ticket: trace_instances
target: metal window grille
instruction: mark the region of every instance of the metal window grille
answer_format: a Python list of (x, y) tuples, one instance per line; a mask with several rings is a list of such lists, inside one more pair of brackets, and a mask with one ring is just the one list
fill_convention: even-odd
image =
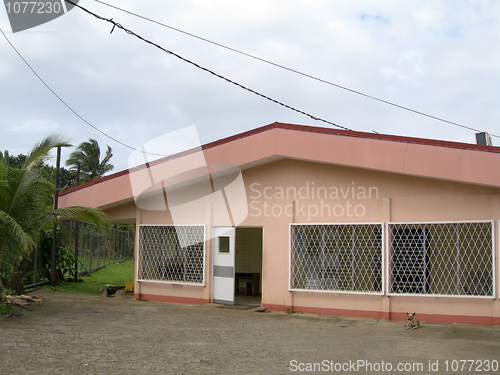
[(493, 296), (493, 222), (463, 222), (461, 223), (400, 223), (388, 224), (389, 262), (389, 293), (398, 294), (413, 294)]
[(290, 229), (290, 290), (321, 290), (375, 293), (382, 292), (383, 269), (382, 264), (382, 224), (331, 224), (313, 225), (291, 224)]
[(180, 282), (204, 284), (205, 237), (205, 229), (204, 225), (184, 226), (165, 225), (159, 226), (148, 226), (139, 226), (138, 267), (138, 279), (143, 280), (147, 280), (171, 282)]

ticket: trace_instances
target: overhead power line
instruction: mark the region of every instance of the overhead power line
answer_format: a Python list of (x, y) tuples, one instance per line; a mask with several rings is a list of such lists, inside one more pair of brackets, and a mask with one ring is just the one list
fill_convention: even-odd
[(346, 127), (342, 126), (330, 121), (326, 120), (303, 111), (279, 101), (243, 85), (194, 62), (182, 56), (163, 47), (158, 44), (147, 39), (129, 29), (126, 28), (112, 19), (105, 18), (77, 4), (70, 0), (64, 0), (67, 2), (79, 8), (89, 14), (100, 20), (105, 21), (113, 25), (110, 34), (117, 28), (126, 32), (127, 34), (132, 35), (144, 42), (153, 46), (195, 67), (213, 75), (247, 91), (281, 106), (306, 116), (312, 119), (332, 125), (332, 126), (346, 130), (353, 130)]
[[(231, 51), (245, 56), (274, 66), (303, 76), (350, 92), (389, 105), (420, 115), (436, 120), (476, 132), (482, 132), (480, 130), (451, 121), (432, 115), (398, 104), (370, 95), (364, 93), (314, 76), (297, 70), (239, 50), (222, 44), (179, 29), (157, 21), (119, 7), (107, 3), (100, 0), (93, 0), (99, 3), (131, 15), (145, 20), (186, 35)], [(494, 134), (490, 134), (491, 136), (500, 138), (500, 136)]]
[(75, 115), (81, 120), (91, 127), (95, 130), (112, 140), (124, 146), (134, 150), (136, 149), (130, 146), (107, 134), (92, 124), (80, 115), (55, 92), (41, 77), (15, 47), (7, 37), (1, 28), (0, 31), (8, 43), (17, 54), (28, 67), (32, 72), (53, 95), (64, 105)]
[[(8, 38), (0, 27), (0, 31), (8, 43), (16, 53), (31, 71), (50, 92), (66, 107), (76, 116), (85, 123), (92, 128), (106, 137), (123, 146), (132, 150), (137, 151), (137, 148), (131, 146), (111, 136), (94, 125), (88, 121), (78, 113), (67, 103), (47, 84), (22, 55), (15, 47)], [(168, 155), (158, 154), (139, 150), (144, 154), (163, 157)]]
[[(313, 119), (325, 122), (340, 128), (347, 130), (352, 130), (347, 128), (326, 120), (324, 120), (299, 110), (268, 97), (235, 82), (215, 73), (199, 65), (171, 52), (164, 49), (160, 46), (155, 44), (124, 28), (122, 26), (115, 22), (96, 15), (75, 3), (68, 1), (69, 3), (73, 4), (100, 19), (113, 23), (112, 33), (116, 26), (129, 34), (133, 35), (144, 41), (157, 47), (201, 69), (209, 72), (214, 75), (249, 91), (255, 94), (265, 98), (292, 110), (308, 116)], [(69, 110), (77, 117), (86, 124), (109, 139), (123, 146), (132, 150), (137, 151), (137, 148), (131, 146), (108, 134), (94, 125), (83, 117), (56, 93), (35, 70), (13, 44), (0, 27), (1, 33), (7, 42), (24, 63), (44, 86)], [(148, 152), (141, 150), (141, 153), (156, 156), (168, 156), (166, 155)]]

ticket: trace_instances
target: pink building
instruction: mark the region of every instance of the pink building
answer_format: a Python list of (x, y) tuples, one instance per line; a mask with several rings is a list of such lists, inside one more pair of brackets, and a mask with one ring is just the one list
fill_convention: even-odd
[(61, 192), (59, 206), (85, 205), (102, 208), (114, 222), (136, 223), (134, 293), (144, 299), (180, 303), (233, 303), (242, 293), (271, 310), (401, 320), (406, 319), (406, 312), (415, 312), (422, 321), (500, 325), (499, 276), (500, 148), (495, 147), (274, 123), (133, 169), (117, 173)]

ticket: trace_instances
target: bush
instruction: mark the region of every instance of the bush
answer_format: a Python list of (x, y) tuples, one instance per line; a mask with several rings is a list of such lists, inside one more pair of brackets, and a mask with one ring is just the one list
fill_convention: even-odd
[(64, 277), (72, 277), (75, 273), (75, 269), (76, 257), (74, 253), (72, 253), (70, 249), (66, 247), (57, 247), (57, 261), (56, 266), (63, 276)]
[(10, 305), (0, 305), (0, 314), (11, 314), (13, 311), (13, 307)]

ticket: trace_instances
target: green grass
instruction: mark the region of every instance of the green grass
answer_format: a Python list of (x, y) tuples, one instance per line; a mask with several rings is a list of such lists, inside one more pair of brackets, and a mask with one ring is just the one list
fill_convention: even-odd
[(0, 314), (7, 315), (12, 313), (13, 311), (13, 307), (10, 305), (0, 305)]
[(84, 281), (82, 282), (64, 282), (53, 288), (48, 285), (43, 286), (39, 289), (46, 290), (51, 290), (74, 293), (81, 294), (100, 295), (100, 289), (105, 287), (106, 284), (111, 284), (115, 286), (125, 286), (125, 282), (133, 282), (133, 271), (134, 263), (132, 259), (128, 259), (121, 264), (113, 264), (109, 265), (105, 268), (92, 272), (91, 276), (84, 276), (80, 278)]

